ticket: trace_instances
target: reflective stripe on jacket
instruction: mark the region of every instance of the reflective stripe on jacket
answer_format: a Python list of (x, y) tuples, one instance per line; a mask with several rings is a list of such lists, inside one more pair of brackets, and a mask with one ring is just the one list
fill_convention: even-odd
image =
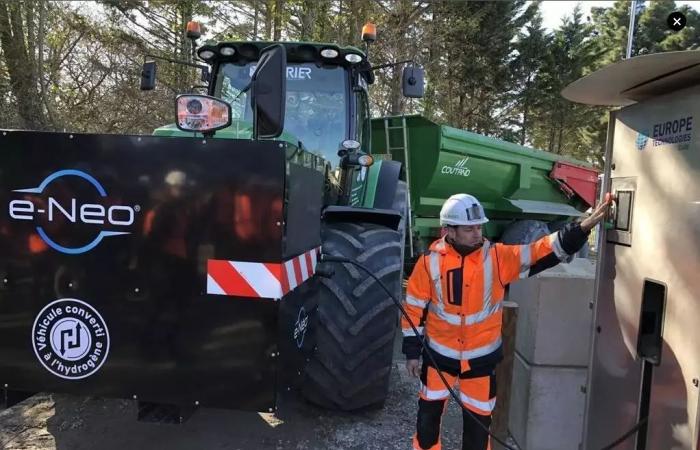
[[(556, 262), (567, 260), (572, 249), (570, 244), (565, 252), (560, 233), (556, 232), (528, 245), (506, 245), (485, 240), (482, 247), (466, 256), (462, 256), (442, 238), (432, 243), (429, 252), (419, 258), (409, 279), (404, 306), (413, 323), (420, 326), (417, 331), (424, 334), (428, 344), (434, 354), (457, 361), (462, 371), (468, 370), (476, 358), (483, 358), (501, 349), (502, 303), (507, 283), (528, 277), (533, 266), (545, 257), (556, 258)], [(406, 320), (402, 317), (402, 330), (405, 338), (416, 336)], [(417, 357), (404, 350), (409, 359)], [(579, 226), (578, 232), (585, 237)]]

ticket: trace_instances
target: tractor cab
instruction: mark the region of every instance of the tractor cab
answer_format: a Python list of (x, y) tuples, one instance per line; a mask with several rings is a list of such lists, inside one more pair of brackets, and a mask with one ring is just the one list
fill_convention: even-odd
[[(303, 151), (323, 159), (333, 171), (358, 163), (357, 158), (369, 152), (370, 138), (370, 117), (368, 95), (368, 86), (374, 79), (366, 54), (355, 47), (341, 47), (331, 44), (288, 42), (236, 42), (207, 43), (197, 50), (198, 57), (208, 65), (200, 66), (205, 74), (208, 96), (221, 100), (230, 111), (224, 114), (229, 119), (225, 127), (218, 127), (216, 134), (218, 138), (243, 139), (270, 137), (285, 141)], [(266, 75), (272, 79), (281, 78), (275, 71), (284, 71), (284, 81), (273, 88), (270, 84), (258, 89), (258, 96), (267, 95), (267, 110), (278, 111), (277, 117), (261, 114), (272, 128), (279, 128), (277, 132), (255, 136), (255, 106), (254, 79), (261, 59), (275, 47), (284, 55), (277, 55), (283, 63), (273, 68), (266, 68)], [(161, 136), (189, 136), (193, 130), (176, 123), (158, 128), (153, 134)], [(152, 89), (155, 84), (155, 64), (147, 62), (142, 73), (142, 89)], [(198, 106), (196, 111), (188, 111), (188, 115), (198, 117), (204, 113)], [(183, 109), (188, 107), (184, 104), (177, 107)], [(182, 113), (178, 108), (177, 114), (181, 117)]]
[[(421, 98), (424, 91), (424, 71), (410, 60), (371, 66), (368, 57), (369, 46), (376, 40), (376, 27), (369, 22), (363, 27), (362, 36), (366, 51), (350, 46), (322, 43), (294, 42), (238, 41), (208, 42), (194, 50), (201, 33), (197, 22), (189, 22), (186, 35), (193, 41), (193, 58), (207, 64), (179, 62), (202, 69), (202, 80), (208, 81), (207, 96), (221, 100), (228, 110), (225, 125), (217, 127), (218, 138), (241, 139), (276, 138), (287, 142), (300, 150), (323, 160), (322, 166), (329, 166), (329, 171), (346, 192), (353, 188), (350, 182), (355, 170), (372, 165), (370, 111), (368, 96), (368, 85), (374, 83), (374, 70), (409, 63), (404, 67), (402, 91), (406, 97)], [(141, 88), (146, 91), (155, 87), (155, 61), (145, 61)], [(163, 136), (186, 135), (193, 130), (175, 123), (157, 129), (154, 134)], [(199, 106), (194, 112), (182, 111), (187, 106), (179, 101), (177, 116), (190, 115), (198, 118), (202, 115)], [(278, 65), (258, 69), (261, 61), (268, 62), (270, 53), (277, 53)], [(273, 132), (256, 134), (256, 126), (263, 119)], [(263, 70), (273, 83), (260, 83), (256, 93), (256, 78), (261, 77)], [(257, 96), (267, 96), (263, 114), (256, 114), (256, 110), (261, 108)], [(178, 62), (160, 57), (155, 58)]]
[[(343, 149), (343, 142), (352, 140), (360, 143), (360, 148), (367, 151), (369, 147), (369, 106), (366, 87), (372, 80), (367, 59), (364, 53), (353, 47), (339, 47), (334, 45), (299, 43), (283, 43), (287, 58), (286, 73), (286, 90), (284, 99), (284, 137), (302, 149), (325, 159), (336, 169), (341, 159), (337, 152)], [(264, 42), (224, 42), (214, 45), (204, 45), (198, 51), (200, 58), (211, 65), (212, 71), (208, 93), (227, 102), (231, 106), (232, 130), (249, 130), (253, 122), (253, 112), (250, 99), (252, 77), (256, 70), (261, 52), (274, 43)]]
[[(423, 97), (423, 70), (410, 60), (371, 66), (367, 56), (370, 44), (376, 39), (375, 26), (369, 23), (363, 27), (362, 38), (366, 45), (364, 52), (356, 47), (322, 43), (229, 41), (206, 43), (195, 50), (198, 59), (208, 65), (185, 63), (202, 69), (202, 79), (208, 81), (207, 96), (181, 95), (176, 100), (177, 122), (154, 130), (156, 136), (192, 136), (191, 131), (210, 137), (216, 132), (217, 138), (240, 139), (276, 139), (287, 142), (288, 160), (324, 172), (327, 183), (324, 203), (356, 206), (387, 208), (375, 202), (378, 178), (391, 179), (383, 191), (394, 192), (400, 165), (390, 169), (376, 166), (369, 177), (369, 167), (375, 163), (371, 153), (371, 119), (367, 87), (374, 82), (374, 70), (404, 64), (402, 92), (406, 97)], [(146, 91), (155, 87), (155, 62), (145, 61), (141, 88)], [(193, 39), (193, 48), (200, 33), (190, 33), (188, 27), (188, 36)], [(366, 185), (371, 178), (373, 187)]]

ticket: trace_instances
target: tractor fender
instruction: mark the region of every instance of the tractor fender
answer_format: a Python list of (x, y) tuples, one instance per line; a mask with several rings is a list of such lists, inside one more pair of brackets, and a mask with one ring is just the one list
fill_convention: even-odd
[(397, 161), (382, 161), (379, 171), (373, 207), (380, 209), (391, 209), (394, 203), (395, 198), (401, 171), (402, 164)]
[(359, 207), (341, 206), (333, 206), (326, 207), (323, 211), (322, 216), (323, 222), (333, 222), (337, 221), (353, 223), (354, 222), (362, 222), (375, 224), (385, 226), (397, 231), (402, 218), (402, 212), (391, 209), (363, 208)]

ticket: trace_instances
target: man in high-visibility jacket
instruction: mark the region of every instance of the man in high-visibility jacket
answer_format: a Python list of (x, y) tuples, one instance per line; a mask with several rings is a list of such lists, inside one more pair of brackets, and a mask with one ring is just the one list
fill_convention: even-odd
[[(564, 229), (526, 245), (507, 245), (489, 242), (483, 238), (481, 228), (488, 220), (479, 201), (471, 195), (455, 194), (445, 202), (440, 213), (440, 225), (447, 228), (447, 235), (432, 243), (428, 251), (419, 258), (409, 279), (404, 306), (419, 332), (423, 334), (432, 355), (450, 385), (458, 384), (460, 399), (484, 427), (463, 413), (463, 450), (485, 450), (491, 447), (487, 430), (495, 404), (495, 367), (502, 358), (501, 326), (502, 322), (502, 302), (507, 284), (525, 278), (571, 258), (584, 244), (590, 231), (606, 214), (608, 203), (603, 203), (581, 222), (568, 224)], [(403, 347), (408, 373), (421, 379), (416, 433), (413, 438), (413, 449), (440, 449), (440, 423), (449, 393), (429, 358), (424, 357), (422, 368), (419, 363), (421, 352), (419, 340), (406, 319), (402, 317)]]

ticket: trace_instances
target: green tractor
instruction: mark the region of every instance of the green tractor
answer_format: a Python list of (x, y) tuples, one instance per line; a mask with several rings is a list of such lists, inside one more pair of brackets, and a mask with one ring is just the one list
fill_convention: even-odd
[[(319, 202), (303, 219), (306, 229), (319, 230), (323, 253), (351, 258), (365, 265), (397, 295), (401, 293), (407, 212), (407, 190), (401, 162), (376, 160), (371, 155), (371, 121), (368, 89), (375, 79), (367, 54), (358, 48), (308, 42), (219, 42), (205, 44), (197, 49), (197, 55), (211, 67), (207, 97), (180, 96), (178, 100), (178, 123), (154, 130), (155, 136), (213, 136), (218, 139), (276, 139), (285, 145), (287, 183), (294, 183), (313, 172), (322, 174), (322, 192), (314, 192), (307, 187), (302, 202)], [(306, 399), (323, 407), (347, 411), (382, 405), (387, 396), (398, 317), (394, 303), (374, 279), (350, 263), (336, 265), (333, 275), (320, 278), (309, 294), (317, 297), (310, 320), (315, 344), (303, 365), (302, 392)], [(411, 63), (403, 71), (403, 95), (410, 97), (423, 97), (423, 69)], [(153, 63), (147, 63), (143, 71), (142, 88), (151, 89), (155, 80)], [(200, 118), (203, 108), (230, 119), (213, 126)], [(363, 39), (368, 44), (374, 40), (373, 32), (364, 30)], [(303, 214), (302, 209), (287, 203), (290, 213)], [(297, 235), (288, 227), (285, 239), (293, 241)]]
[[(454, 192), (472, 192), (481, 197), (495, 226), (489, 237), (522, 241), (535, 237), (526, 218), (535, 220), (540, 234), (556, 219), (574, 217), (595, 201), (595, 171), (547, 155), (411, 117), (371, 119), (367, 93), (376, 69), (361, 49), (320, 43), (220, 42), (201, 45), (195, 52), (205, 64), (184, 62), (203, 70), (208, 95), (184, 94), (176, 97), (176, 122), (145, 136), (113, 135), (0, 130), (0, 203), (7, 213), (0, 217), (0, 382), (2, 398), (15, 399), (36, 391), (134, 399), (139, 404), (139, 419), (180, 421), (197, 406), (274, 412), (279, 392), (299, 388), (307, 400), (323, 407), (348, 411), (381, 406), (387, 398), (399, 314), (387, 290), (400, 297), (405, 264), (441, 232), (437, 215), (442, 201)], [(403, 60), (403, 95), (414, 98), (423, 96), (423, 69)], [(145, 61), (140, 86), (149, 91), (156, 83), (156, 63)], [(362, 38), (369, 44), (376, 35), (369, 26)]]

